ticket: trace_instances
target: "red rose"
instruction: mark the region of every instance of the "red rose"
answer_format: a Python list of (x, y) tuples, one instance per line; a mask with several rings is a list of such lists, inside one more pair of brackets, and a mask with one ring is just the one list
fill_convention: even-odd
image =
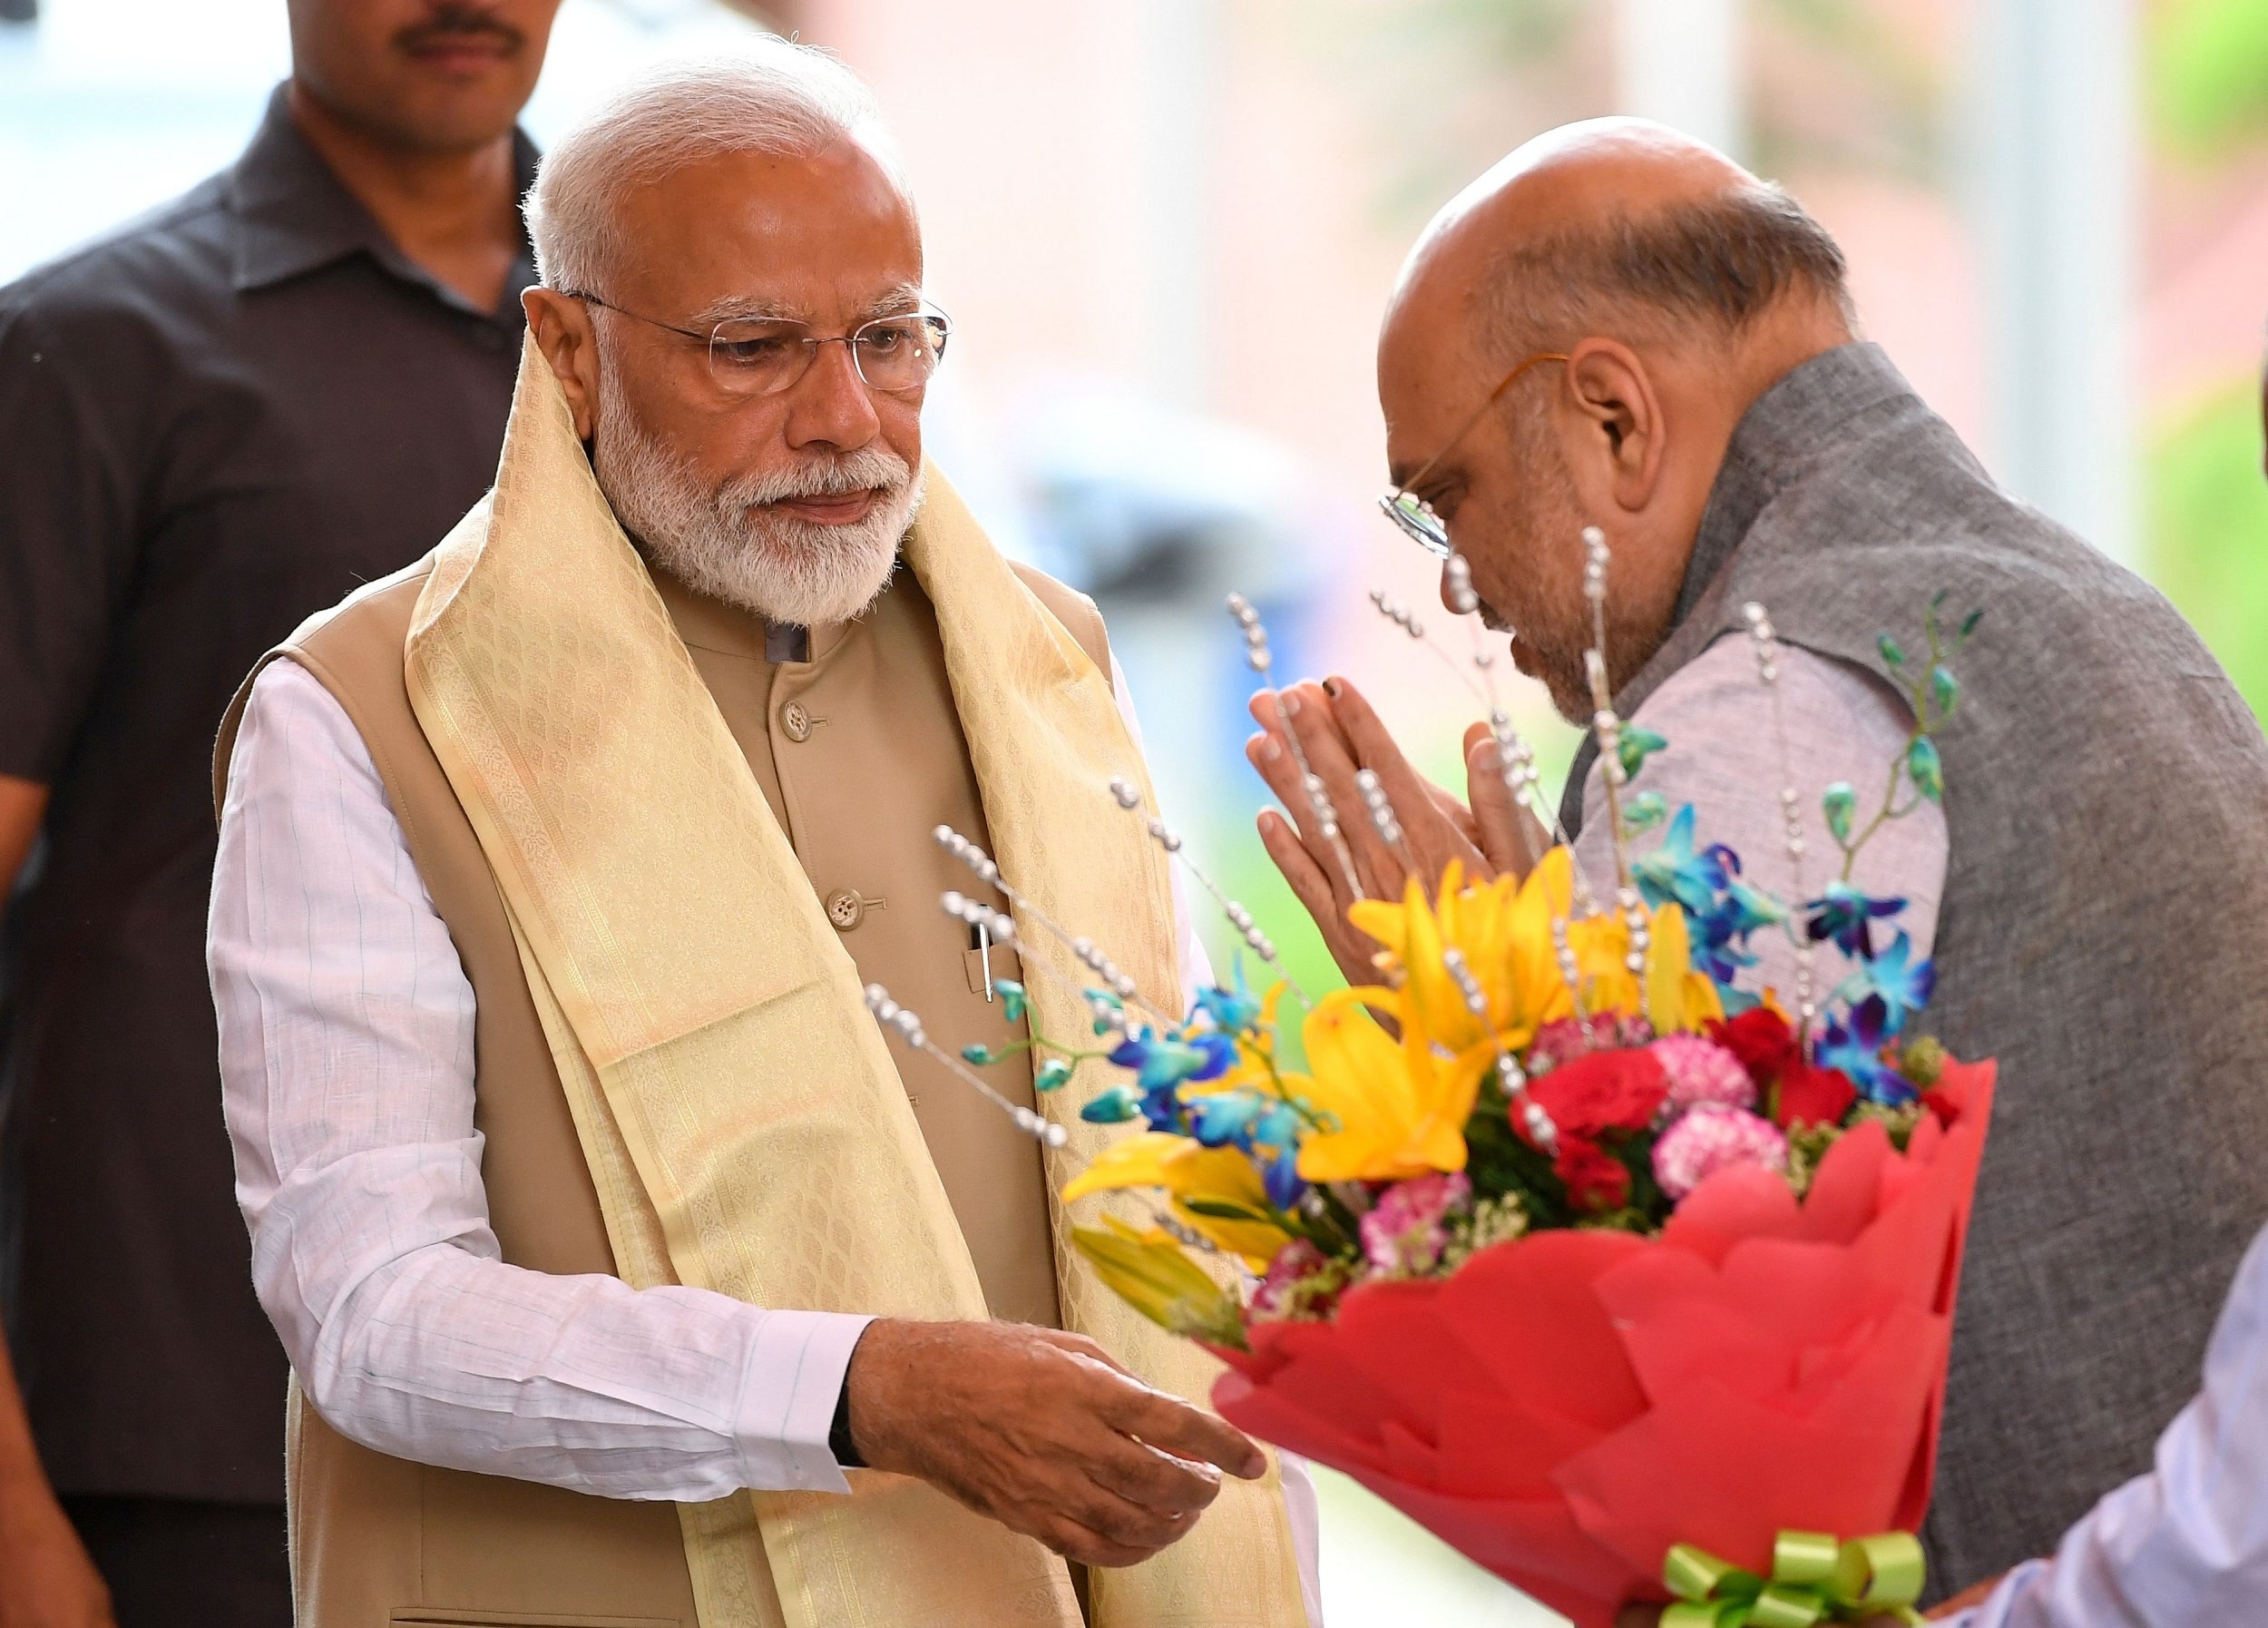
[(1804, 1124), (1838, 1125), (1858, 1096), (1853, 1086), (1843, 1072), (1794, 1063), (1781, 1069), (1774, 1098), (1776, 1122), (1784, 1130)]
[(1585, 1138), (1563, 1135), (1553, 1170), (1566, 1185), (1570, 1203), (1578, 1210), (1597, 1213), (1620, 1209), (1628, 1200), (1631, 1178), (1627, 1167)]
[[(1650, 1126), (1667, 1094), (1668, 1078), (1658, 1058), (1644, 1048), (1595, 1052), (1563, 1064), (1531, 1082), (1527, 1094), (1549, 1116), (1563, 1140), (1588, 1138), (1610, 1131), (1634, 1133)], [(1511, 1117), (1514, 1126), (1525, 1138), (1527, 1131), (1517, 1113)]]
[(1729, 1020), (1712, 1020), (1707, 1026), (1708, 1037), (1736, 1055), (1760, 1088), (1767, 1091), (1783, 1072), (1800, 1062), (1800, 1051), (1794, 1030), (1783, 1015), (1767, 1006), (1758, 1005)]

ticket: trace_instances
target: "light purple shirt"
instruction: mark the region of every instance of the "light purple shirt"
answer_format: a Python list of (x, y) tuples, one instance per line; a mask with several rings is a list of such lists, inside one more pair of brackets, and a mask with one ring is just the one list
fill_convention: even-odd
[[(1857, 791), (1862, 826), (1881, 803), (1892, 763), (1906, 750), (1913, 718), (1902, 697), (1878, 675), (1791, 645), (1781, 648), (1776, 698), (1761, 683), (1748, 639), (1729, 634), (1659, 685), (1631, 720), (1664, 737), (1669, 744), (1647, 760), (1630, 790), (1660, 792), (1673, 816), (1683, 804), (1696, 807), (1696, 846), (1727, 845), (1742, 860), (1744, 879), (1790, 904), (1818, 896), (1839, 873), (1841, 856), (1823, 825), (1821, 795), (1838, 780)], [(1948, 864), (1950, 838), (1941, 807), (1923, 801), (1907, 816), (1882, 825), (1859, 855), (1852, 882), (1871, 896), (1904, 897), (1909, 907), (1889, 926), (1910, 935), (1916, 961), (1930, 954)], [(1601, 773), (1596, 767), (1586, 785), (1584, 824), (1575, 849), (1578, 862), (1595, 894), (1610, 897), (1616, 874)], [(1735, 982), (1751, 994), (1771, 989), (1792, 1005), (1798, 957), (1787, 933), (1768, 929), (1754, 936), (1748, 947), (1759, 962)], [(1801, 874), (1787, 851), (1781, 791), (1795, 789), (1805, 835)], [(1823, 1002), (1852, 969), (1831, 945), (1816, 950), (1815, 987)], [(1658, 827), (1631, 842), (1633, 855), (1650, 852), (1663, 841)]]

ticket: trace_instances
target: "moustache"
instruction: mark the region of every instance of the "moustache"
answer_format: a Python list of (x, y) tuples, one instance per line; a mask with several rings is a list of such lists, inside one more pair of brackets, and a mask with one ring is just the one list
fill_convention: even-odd
[(503, 54), (515, 54), (526, 44), (524, 32), (503, 20), (489, 6), (459, 3), (440, 5), (426, 19), (397, 30), (392, 40), (396, 47), (414, 54), (435, 45), (484, 38), (494, 41)]
[(719, 493), (720, 505), (734, 510), (745, 510), (802, 498), (842, 495), (868, 490), (893, 495), (911, 479), (912, 471), (904, 459), (883, 448), (869, 448), (791, 468), (750, 475), (732, 481)]

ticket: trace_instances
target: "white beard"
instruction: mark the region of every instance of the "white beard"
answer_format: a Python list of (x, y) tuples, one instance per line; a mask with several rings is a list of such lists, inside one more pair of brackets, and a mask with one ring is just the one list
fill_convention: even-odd
[[(815, 457), (789, 470), (739, 476), (707, 491), (687, 461), (649, 433), (621, 394), (616, 372), (602, 358), (593, 472), (619, 522), (645, 547), (657, 565), (689, 588), (778, 623), (818, 626), (855, 620), (872, 607), (894, 573), (900, 545), (923, 499), (923, 479), (896, 454), (878, 443), (849, 453)], [(816, 524), (768, 507), (785, 499), (878, 489), (882, 495), (863, 520), (843, 525)]]

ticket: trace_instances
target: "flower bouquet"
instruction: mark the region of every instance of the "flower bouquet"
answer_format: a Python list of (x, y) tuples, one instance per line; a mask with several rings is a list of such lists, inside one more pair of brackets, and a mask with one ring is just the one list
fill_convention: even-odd
[[(1932, 736), (1960, 701), (1948, 662), (1976, 624), (1943, 629), (1930, 606), (1926, 662), (1883, 638), (1885, 665), (1906, 685), (1917, 721), (1870, 824), (1851, 786), (1827, 787), (1821, 808), (1842, 871), (1816, 893), (1804, 887), (1800, 799), (1784, 793), (1793, 897), (1755, 885), (1729, 848), (1696, 846), (1696, 815), (1633, 788), (1661, 740), (1616, 719), (1592, 662), (1617, 876), (1595, 892), (1560, 841), (1520, 876), (1413, 878), (1400, 900), (1361, 899), (1349, 919), (1377, 943), (1380, 982), (1314, 1000), (1299, 1024), (1305, 1068), (1286, 1061), (1287, 980), (1256, 995), (1238, 974), (1178, 1022), (1141, 1015), (1094, 947), (1077, 940), (1096, 1035), (1070, 1044), (1033, 1034), (1039, 1089), (1061, 1090), (1090, 1066), (1119, 1070), (1083, 1104), (1082, 1117), (1139, 1127), (1093, 1161), (1064, 1194), (1136, 1189), (1155, 1195), (1151, 1224), (1077, 1229), (1073, 1241), (1119, 1294), (1167, 1329), (1206, 1344), (1227, 1364), (1212, 1400), (1238, 1427), (1346, 1473), (1482, 1564), (1589, 1628), (1607, 1628), (1624, 1601), (1677, 1597), (1673, 1623), (1808, 1623), (1911, 1606), (1921, 1582), (1913, 1531), (1928, 1504), (1962, 1239), (1992, 1102), (1993, 1067), (1956, 1062), (1921, 1031), (1934, 974), (1896, 924), (1904, 901), (1867, 897), (1852, 881), (1868, 836), (1942, 791)], [(1763, 933), (1789, 935), (1798, 970), (1788, 996), (1739, 986)], [(1492, 707), (1500, 761), (1514, 793), (1533, 796), (1532, 760)], [(1765, 701), (1774, 706), (1777, 648), (1767, 615), (1749, 608)], [(952, 894), (947, 908), (1001, 937), (1018, 934), (1013, 917)], [(1833, 944), (1853, 969), (1833, 989), (1813, 990), (1814, 953)], [(1399, 843), (1392, 812), (1369, 781), (1362, 790), (1382, 840)], [(1227, 907), (1251, 951), (1272, 962), (1272, 946), (1241, 907)], [(1249, 608), (1232, 602), (1265, 678), (1266, 641)], [(877, 1014), (924, 1047), (917, 1025), (874, 989)], [(998, 870), (957, 836), (940, 834), (993, 884)], [(1591, 539), (1596, 607), (1605, 550)], [(971, 1047), (963, 1072), (995, 1060)]]

